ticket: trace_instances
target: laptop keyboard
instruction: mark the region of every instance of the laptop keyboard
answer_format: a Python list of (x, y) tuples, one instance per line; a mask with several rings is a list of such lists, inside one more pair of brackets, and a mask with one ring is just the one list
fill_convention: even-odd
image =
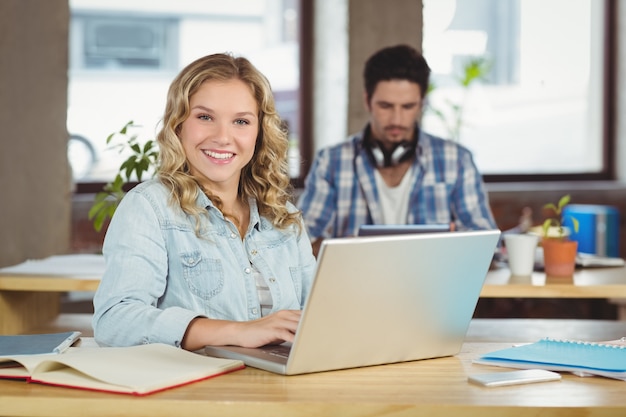
[(264, 346), (260, 348), (262, 351), (270, 355), (272, 355), (284, 358), (288, 358), (291, 348), (291, 346), (285, 345), (267, 345), (269, 346)]

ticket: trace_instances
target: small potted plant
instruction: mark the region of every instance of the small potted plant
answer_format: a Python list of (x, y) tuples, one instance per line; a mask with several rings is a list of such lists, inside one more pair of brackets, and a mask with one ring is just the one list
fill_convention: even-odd
[[(138, 127), (133, 121), (128, 121), (119, 132), (114, 132), (107, 137), (106, 144), (118, 149), (120, 153), (125, 152), (130, 156), (121, 164), (114, 180), (107, 183), (100, 192), (96, 194), (94, 202), (88, 214), (89, 219), (93, 221), (94, 230), (100, 231), (108, 220), (112, 217), (117, 207), (133, 182), (141, 182), (145, 174), (153, 177), (158, 161), (158, 146), (155, 140), (147, 140), (144, 144), (139, 143), (138, 135), (131, 132), (133, 128)], [(115, 139), (119, 143), (113, 143)]]
[[(544, 268), (547, 276), (563, 277), (572, 276), (575, 268), (578, 242), (570, 239), (565, 226), (563, 225), (564, 221), (563, 209), (570, 201), (570, 195), (565, 195), (559, 199), (558, 204), (549, 203), (544, 205), (544, 209), (550, 211), (554, 214), (545, 220), (542, 226), (542, 244), (544, 255)], [(570, 216), (572, 226), (574, 232), (578, 232), (579, 223), (576, 218)]]

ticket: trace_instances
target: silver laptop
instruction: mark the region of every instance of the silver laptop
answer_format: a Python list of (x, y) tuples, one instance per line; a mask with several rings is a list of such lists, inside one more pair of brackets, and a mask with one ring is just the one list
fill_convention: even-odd
[(285, 344), (252, 349), (229, 346), (205, 347), (206, 355), (244, 360), (246, 365), (285, 375), (290, 375), (418, 360), (453, 355), (459, 353), (500, 235), (500, 230), (459, 232), (327, 239), (323, 241), (319, 255), (316, 274), (310, 294), (303, 311), (293, 344)]

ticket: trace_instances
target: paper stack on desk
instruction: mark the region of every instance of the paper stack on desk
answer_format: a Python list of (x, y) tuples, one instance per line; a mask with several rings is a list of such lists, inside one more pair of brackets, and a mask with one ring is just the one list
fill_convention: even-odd
[(625, 265), (624, 259), (617, 257), (612, 257), (600, 256), (592, 254), (582, 253), (579, 252), (576, 257), (576, 265), (585, 268), (608, 267), (620, 267)]
[(41, 259), (30, 259), (16, 265), (0, 268), (0, 274), (23, 275), (52, 275), (88, 278), (101, 278), (105, 269), (105, 263), (103, 255), (99, 254), (68, 254), (66, 255), (56, 255)]

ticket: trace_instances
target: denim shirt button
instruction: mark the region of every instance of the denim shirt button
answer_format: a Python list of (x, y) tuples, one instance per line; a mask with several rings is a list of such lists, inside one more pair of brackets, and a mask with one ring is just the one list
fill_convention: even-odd
[(257, 308), (253, 308), (251, 311), (253, 315), (257, 315), (258, 313), (258, 312)]
[(274, 283), (276, 282), (276, 278), (272, 277), (270, 279), (269, 277), (269, 282)]
[(251, 273), (251, 269), (249, 268), (245, 268), (244, 271), (246, 274), (250, 274)]
[(232, 239), (237, 238), (237, 236), (234, 232), (233, 233), (232, 232), (230, 236)]
[(254, 250), (254, 249), (250, 252), (252, 256), (258, 255), (257, 254), (257, 250)]

